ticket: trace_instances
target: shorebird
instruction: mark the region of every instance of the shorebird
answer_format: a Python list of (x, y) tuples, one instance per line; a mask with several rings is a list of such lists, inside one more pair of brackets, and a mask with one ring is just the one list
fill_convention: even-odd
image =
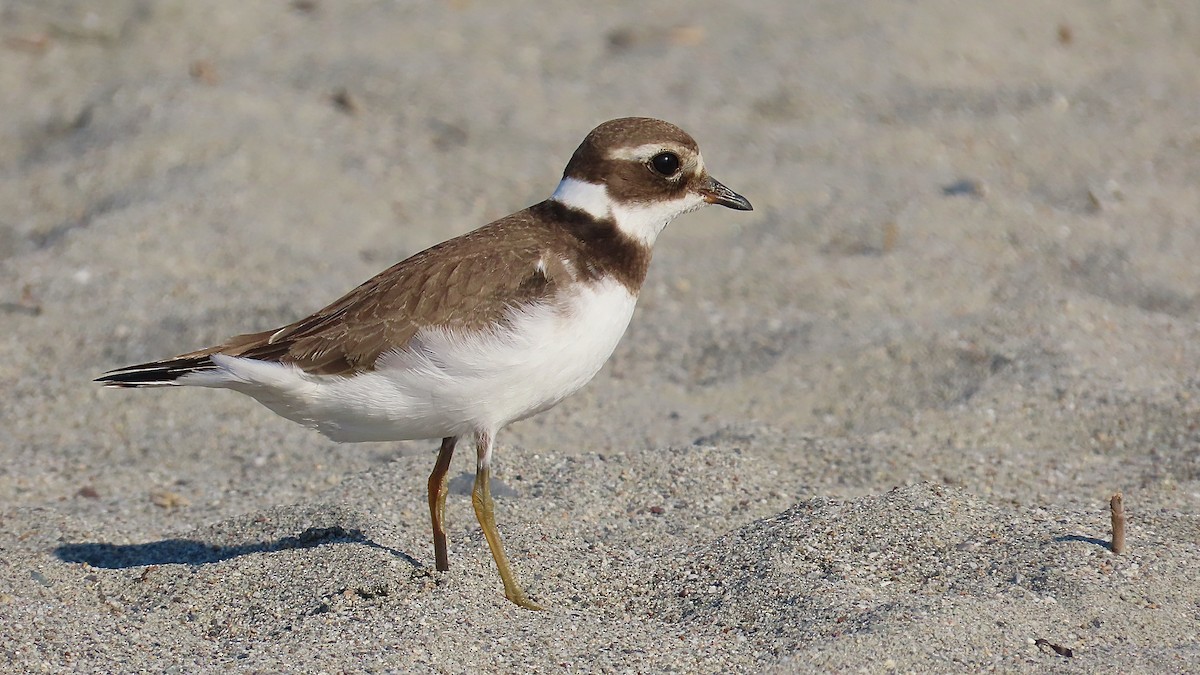
[(96, 379), (109, 387), (195, 386), (230, 389), (252, 397), (277, 414), (341, 442), (442, 439), (437, 459), (427, 485), (437, 571), (449, 570), (445, 514), (448, 469), (459, 438), (474, 440), (478, 465), (471, 500), (509, 600), (528, 609), (541, 609), (526, 594), (511, 570), (496, 524), (489, 475), (495, 436), (506, 425), (547, 410), (586, 384), (609, 358), (630, 321), (658, 236), (675, 217), (710, 204), (751, 211), (751, 203), (710, 176), (694, 139), (673, 124), (650, 118), (624, 118), (605, 122), (590, 132), (572, 156), (551, 198), (406, 258), (310, 316), (280, 328), (236, 336), (221, 344), (162, 360), (113, 370)]

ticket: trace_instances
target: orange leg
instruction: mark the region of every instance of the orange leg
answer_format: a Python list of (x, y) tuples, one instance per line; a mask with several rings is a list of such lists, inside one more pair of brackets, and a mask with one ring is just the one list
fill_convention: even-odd
[(428, 498), (432, 524), (436, 569), (443, 572), (449, 570), (448, 553), (448, 541), (445, 529), (445, 505), (447, 492), (448, 472), (458, 437), (443, 438), (435, 466), (428, 480)]
[(510, 568), (495, 521), (493, 500), (490, 491), (490, 461), (492, 446), (492, 438), (490, 432), (477, 432), (475, 437), (477, 453), (477, 471), (472, 496), (472, 501), (477, 517), (490, 548), (503, 584), (506, 597), (515, 604), (531, 610), (543, 609), (527, 597), (515, 578)]

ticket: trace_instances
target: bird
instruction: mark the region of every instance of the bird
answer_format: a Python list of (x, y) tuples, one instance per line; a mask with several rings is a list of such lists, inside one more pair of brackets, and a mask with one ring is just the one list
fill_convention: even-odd
[(712, 204), (749, 212), (752, 203), (709, 175), (696, 141), (679, 127), (656, 118), (630, 117), (606, 121), (587, 134), (570, 159), (554, 192), (548, 199), (415, 254), (390, 267), (308, 317), (276, 329), (238, 335), (222, 343), (167, 359), (111, 370), (94, 380), (112, 388), (190, 386), (229, 389), (251, 397), (278, 415), (315, 430), (338, 443), (441, 439), (437, 457), (427, 485), (436, 570), (450, 570), (445, 514), (448, 472), (458, 440), (471, 439), (477, 457), (471, 502), (500, 576), (506, 598), (520, 607), (537, 610), (512, 571), (495, 521), (490, 476), (496, 434), (509, 424), (546, 411), (588, 383), (610, 357), (631, 320), (658, 236), (674, 218)]

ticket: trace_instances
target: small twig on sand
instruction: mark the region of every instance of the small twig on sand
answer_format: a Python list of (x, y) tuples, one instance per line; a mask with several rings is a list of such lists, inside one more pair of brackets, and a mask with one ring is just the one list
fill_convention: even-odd
[(1073, 658), (1074, 654), (1072, 648), (1065, 647), (1052, 643), (1045, 639), (1039, 638), (1034, 641), (1035, 646), (1048, 648), (1060, 656), (1067, 658)]
[(1118, 492), (1111, 497), (1110, 503), (1112, 530), (1111, 548), (1112, 552), (1119, 555), (1124, 553), (1126, 548), (1125, 543), (1125, 527), (1126, 521), (1123, 506), (1123, 500), (1122, 493)]

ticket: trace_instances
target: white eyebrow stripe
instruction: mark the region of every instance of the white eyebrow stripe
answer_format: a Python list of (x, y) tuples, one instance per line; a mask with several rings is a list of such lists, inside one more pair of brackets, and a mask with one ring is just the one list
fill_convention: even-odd
[(631, 147), (622, 147), (611, 150), (606, 156), (610, 159), (625, 160), (644, 161), (661, 151), (668, 150), (681, 154), (688, 154), (684, 149), (672, 144), (654, 143)]
[(703, 174), (705, 167), (701, 153), (697, 151), (693, 153), (684, 148), (669, 144), (659, 144), (646, 144), (630, 148), (626, 147), (614, 149), (608, 153), (607, 158), (617, 160), (628, 160), (642, 162), (646, 161), (655, 154), (663, 150), (675, 152), (680, 155), (685, 167), (693, 166), (694, 161), (695, 173)]

